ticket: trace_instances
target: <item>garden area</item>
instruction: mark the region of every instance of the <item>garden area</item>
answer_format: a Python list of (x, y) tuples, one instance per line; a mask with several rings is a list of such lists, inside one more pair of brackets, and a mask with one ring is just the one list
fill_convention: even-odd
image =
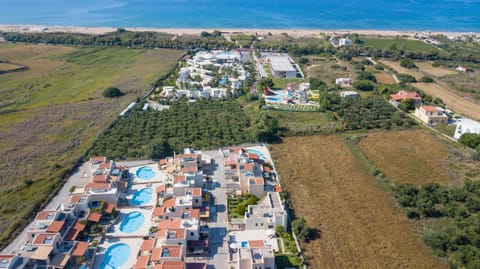
[(230, 196), (227, 198), (228, 210), (228, 215), (229, 221), (234, 218), (243, 218), (247, 209), (248, 209), (248, 205), (255, 205), (258, 203), (259, 199), (255, 196), (251, 194), (247, 193), (248, 194), (243, 194), (239, 196)]

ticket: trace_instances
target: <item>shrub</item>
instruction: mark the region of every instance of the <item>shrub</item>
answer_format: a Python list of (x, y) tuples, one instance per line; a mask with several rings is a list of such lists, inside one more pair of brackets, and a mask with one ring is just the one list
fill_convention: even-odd
[(434, 82), (433, 78), (432, 78), (428, 76), (424, 76), (418, 80), (420, 81), (418, 82), (430, 83)]
[(407, 74), (397, 74), (397, 78), (402, 82), (405, 83), (409, 82), (413, 83), (416, 82), (416, 78), (414, 76)]
[(411, 69), (413, 68), (417, 68), (417, 67), (414, 62), (410, 59), (409, 58), (405, 58), (401, 60), (400, 65), (401, 66), (405, 68)]
[(353, 87), (357, 89), (357, 90), (368, 91), (372, 91), (375, 89), (375, 85), (372, 81), (368, 80), (357, 80), (353, 82)]
[(310, 238), (311, 231), (305, 219), (303, 218), (299, 218), (301, 219), (296, 219), (293, 221), (292, 222), (292, 231), (294, 232), (298, 239), (304, 241), (304, 242), (309, 240)]
[(121, 96), (125, 94), (119, 89), (115, 87), (109, 87), (102, 92), (102, 96), (108, 98), (120, 97)]
[(236, 209), (237, 214), (241, 215), (241, 216), (245, 215), (246, 209), (246, 208), (245, 204), (242, 203), (238, 205)]
[(458, 141), (461, 144), (470, 148), (475, 148), (480, 145), (480, 136), (479, 134), (471, 133), (464, 133), (466, 134), (462, 134), (462, 135)]
[(407, 217), (410, 219), (416, 219), (420, 218), (420, 213), (415, 209), (407, 209), (406, 212)]

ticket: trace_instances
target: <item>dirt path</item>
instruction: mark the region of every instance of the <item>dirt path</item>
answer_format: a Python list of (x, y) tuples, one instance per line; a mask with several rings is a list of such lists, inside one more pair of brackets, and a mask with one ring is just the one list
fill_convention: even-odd
[(310, 268), (445, 268), (443, 264), (430, 253), (391, 196), (383, 190), (378, 185), (355, 160), (349, 150), (337, 136), (313, 136), (307, 137), (286, 138), (282, 144), (273, 146), (273, 155), (279, 174), (285, 185), (285, 190), (289, 192), (297, 215), (304, 216), (311, 227), (321, 230), (321, 238), (306, 244), (306, 255), (310, 263)]

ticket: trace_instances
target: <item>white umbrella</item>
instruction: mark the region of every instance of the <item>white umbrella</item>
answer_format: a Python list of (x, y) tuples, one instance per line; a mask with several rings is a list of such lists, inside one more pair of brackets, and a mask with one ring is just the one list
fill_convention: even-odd
[(230, 246), (231, 249), (237, 249), (238, 247), (236, 243), (231, 243)]

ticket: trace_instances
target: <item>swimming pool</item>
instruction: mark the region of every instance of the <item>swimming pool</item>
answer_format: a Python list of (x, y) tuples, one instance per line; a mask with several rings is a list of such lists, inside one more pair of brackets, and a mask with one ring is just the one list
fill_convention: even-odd
[(155, 176), (155, 172), (153, 171), (151, 167), (145, 166), (141, 167), (136, 171), (136, 176), (141, 179), (148, 180), (154, 177)]
[(225, 77), (221, 77), (223, 78), (220, 78), (219, 82), (221, 85), (225, 85), (227, 80)]
[(284, 100), (284, 99), (283, 97), (279, 97), (275, 96), (276, 97), (265, 97), (266, 102), (267, 101), (271, 101), (280, 102)]
[(145, 219), (142, 213), (138, 211), (134, 211), (127, 214), (126, 214), (124, 219), (120, 225), (120, 231), (124, 232), (125, 233), (131, 233), (136, 231), (141, 228), (143, 224)]
[(121, 243), (117, 244), (114, 244), (107, 248), (104, 255), (104, 260), (101, 264), (100, 268), (103, 269), (114, 269), (121, 268), (121, 267), (128, 259), (130, 255), (130, 248), (127, 244)]
[(248, 248), (248, 242), (246, 241), (242, 241), (241, 243), (241, 247), (244, 248)]
[(252, 149), (248, 149), (248, 152), (251, 154), (257, 154), (259, 157), (260, 158), (265, 160), (266, 158), (260, 151)]
[(133, 205), (138, 206), (139, 206), (151, 203), (153, 190), (152, 188), (143, 188), (143, 189), (136, 191), (133, 196), (132, 201)]

